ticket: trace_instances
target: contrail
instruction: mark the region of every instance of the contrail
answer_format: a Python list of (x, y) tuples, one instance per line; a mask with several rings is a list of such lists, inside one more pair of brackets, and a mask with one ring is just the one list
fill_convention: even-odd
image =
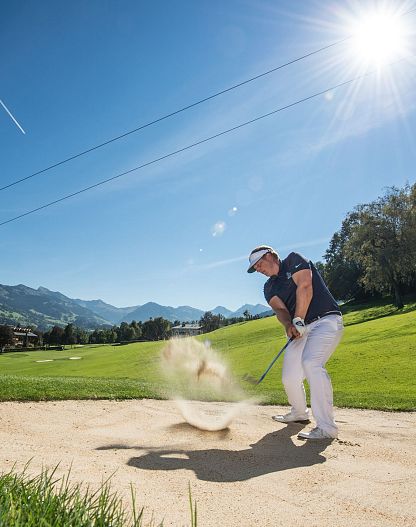
[(13, 121), (23, 134), (27, 134), (12, 114), (0, 98), (0, 103), (11, 118)]

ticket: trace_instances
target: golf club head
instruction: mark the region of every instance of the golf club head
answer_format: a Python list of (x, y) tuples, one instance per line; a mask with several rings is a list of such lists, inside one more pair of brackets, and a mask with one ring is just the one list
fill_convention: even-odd
[(253, 385), (257, 385), (258, 383), (258, 379), (257, 379), (252, 376), (248, 374), (245, 374), (242, 378), (242, 380), (249, 383)]

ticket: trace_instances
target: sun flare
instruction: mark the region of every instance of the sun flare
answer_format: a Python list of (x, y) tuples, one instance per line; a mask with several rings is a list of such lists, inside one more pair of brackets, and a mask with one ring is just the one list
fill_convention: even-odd
[(403, 18), (386, 10), (362, 14), (352, 25), (351, 31), (352, 37), (352, 41), (351, 51), (356, 61), (364, 65), (381, 67), (391, 62), (399, 59), (403, 57), (406, 51), (406, 29), (403, 22)]

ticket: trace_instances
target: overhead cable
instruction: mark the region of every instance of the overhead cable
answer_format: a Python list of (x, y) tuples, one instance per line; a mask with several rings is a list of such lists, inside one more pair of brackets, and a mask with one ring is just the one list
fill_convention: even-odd
[[(306, 97), (262, 115), (225, 130), (176, 150), (133, 168), (84, 188), (21, 214), (7, 220), (0, 222), (0, 226), (2, 226), (39, 211), (47, 208), (53, 205), (110, 182), (129, 174), (154, 164), (212, 140), (225, 135), (249, 125), (288, 109), (334, 90), (355, 82), (366, 77), (377, 73), (376, 69), (330, 87)], [(404, 59), (390, 63), (395, 64), (402, 61)]]
[(0, 192), (11, 187), (73, 160), (103, 147), (162, 121), (204, 103), (217, 97), (277, 71), (311, 56), (338, 45), (348, 39), (343, 39), (299, 57), (234, 85), (206, 97), (148, 122), (138, 127), (78, 153), (20, 179), (10, 183), (0, 188)]
[[(155, 119), (126, 132), (87, 149), (46, 167), (27, 176), (14, 181), (0, 188), (0, 191), (2, 191), (62, 165), (94, 151), (104, 147), (110, 144), (137, 132), (199, 105), (252, 82), (300, 61), (329, 49), (351, 39), (353, 36), (349, 36), (289, 61), (241, 82), (233, 85), (220, 91), (192, 103)], [(405, 16), (416, 11), (415, 7), (397, 16)]]

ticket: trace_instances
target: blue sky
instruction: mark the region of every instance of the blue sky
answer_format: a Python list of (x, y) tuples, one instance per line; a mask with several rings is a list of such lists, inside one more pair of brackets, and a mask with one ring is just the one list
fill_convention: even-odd
[[(416, 99), (415, 38), (416, 16), (415, 12), (403, 17), (407, 47), (389, 65), (355, 83), (332, 91), (299, 105), (11, 223), (0, 226), (1, 284), (48, 287), (74, 298), (100, 299), (120, 307), (154, 301), (164, 305), (190, 305), (206, 310), (221, 304), (233, 310), (245, 303), (264, 303), (262, 292), (263, 277), (246, 274), (247, 254), (260, 243), (271, 244), (284, 256), (294, 249), (314, 260), (321, 260), (331, 237), (353, 206), (376, 199), (387, 186), (401, 186), (416, 180)], [(2, 2), (0, 25), (0, 56), (2, 68), (0, 91), (0, 187), (232, 85), (351, 35), (351, 23), (376, 6), (403, 12), (416, 8), (413, 2), (238, 1), (87, 1)], [(1, 192), (0, 223), (71, 193), (349, 79), (374, 69), (347, 41), (77, 159)]]

